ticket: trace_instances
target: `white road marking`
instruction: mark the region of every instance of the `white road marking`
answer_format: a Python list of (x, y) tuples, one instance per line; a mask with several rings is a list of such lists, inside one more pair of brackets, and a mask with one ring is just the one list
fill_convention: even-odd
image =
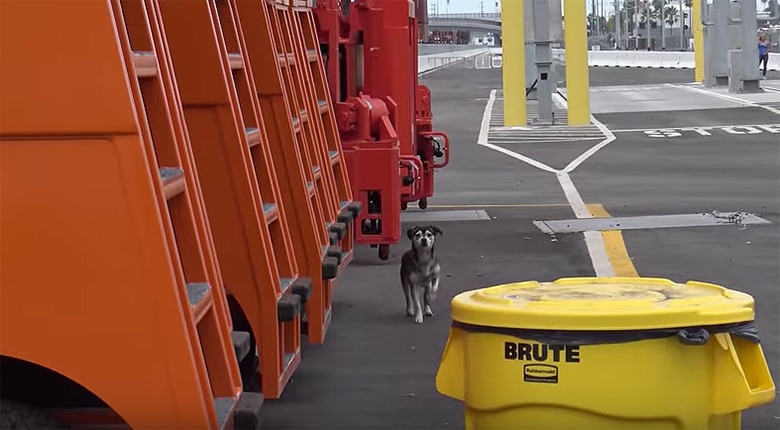
[[(616, 139), (616, 137), (604, 124), (599, 121), (592, 115), (590, 114), (591, 122), (597, 126), (604, 135), (605, 139), (599, 143), (593, 146), (567, 165), (563, 170), (565, 173), (570, 173), (590, 157)], [(567, 100), (557, 93), (553, 95), (565, 108), (568, 108)]]
[(726, 128), (741, 128), (746, 127), (762, 129), (770, 133), (780, 133), (780, 124), (741, 124), (739, 125), (728, 125), (706, 126), (679, 127), (677, 128), (649, 128), (623, 129), (611, 130), (612, 133), (642, 133), (663, 130), (688, 131), (693, 131), (705, 136), (712, 135), (707, 131), (712, 130), (722, 130)]
[[(586, 244), (596, 276), (603, 277), (615, 276), (614, 270), (610, 263), (604, 242), (601, 234), (597, 231), (585, 231), (584, 234)], [(567, 172), (557, 172), (556, 175), (565, 195), (577, 218), (592, 218), (591, 214)]]
[(690, 86), (671, 84), (665, 84), (665, 85), (677, 88), (681, 88), (686, 90), (704, 94), (711, 96), (728, 100), (743, 104), (744, 106), (755, 107), (759, 107), (767, 110), (776, 114), (780, 115), (780, 110), (773, 107), (764, 105), (740, 98), (734, 96), (713, 92)]
[[(603, 132), (606, 137), (603, 141), (591, 148), (576, 159), (561, 171), (531, 158), (499, 146), (488, 143), (488, 137), (492, 112), (497, 90), (493, 89), (490, 94), (484, 111), (477, 143), (481, 146), (486, 147), (524, 162), (541, 170), (551, 173), (555, 173), (568, 202), (577, 218), (593, 218), (570, 177), (569, 173), (595, 153), (616, 139), (609, 129), (591, 115), (591, 121)], [(616, 275), (610, 262), (602, 236), (598, 231), (587, 231), (583, 233), (588, 251), (596, 276), (607, 277)], [(566, 106), (565, 99), (556, 94), (564, 106)]]
[(504, 148), (500, 146), (488, 143), (488, 138), (491, 116), (497, 90), (493, 89), (491, 92), (484, 112), (477, 144), (486, 147), (524, 162), (544, 171), (552, 173), (556, 172), (556, 170), (546, 164)]

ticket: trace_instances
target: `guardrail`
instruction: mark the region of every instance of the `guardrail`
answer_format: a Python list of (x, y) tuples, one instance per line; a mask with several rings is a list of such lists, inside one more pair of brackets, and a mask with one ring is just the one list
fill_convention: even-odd
[(429, 13), (427, 18), (442, 19), (473, 19), (496, 20), (501, 20), (501, 13), (482, 13), (478, 12), (476, 13)]

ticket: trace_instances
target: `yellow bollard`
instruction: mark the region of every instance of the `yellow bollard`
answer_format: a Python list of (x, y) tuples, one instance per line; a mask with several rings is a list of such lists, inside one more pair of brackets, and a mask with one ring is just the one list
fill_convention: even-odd
[(694, 0), (692, 3), (692, 15), (694, 46), (695, 69), (694, 70), (696, 82), (704, 82), (704, 50), (703, 27), (701, 20), (701, 0)]
[(589, 78), (586, 18), (586, 2), (582, 0), (564, 0), (564, 30), (566, 73), (566, 87), (568, 110), (568, 125), (590, 125)]
[(526, 110), (525, 67), (524, 0), (516, 0), (504, 2), (501, 9), (502, 27), (502, 72), (504, 107), (504, 126), (523, 126), (527, 124)]

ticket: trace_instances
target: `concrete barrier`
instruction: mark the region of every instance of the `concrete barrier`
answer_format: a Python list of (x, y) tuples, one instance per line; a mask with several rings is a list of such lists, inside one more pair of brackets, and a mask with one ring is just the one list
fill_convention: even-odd
[[(685, 69), (693, 69), (695, 65), (694, 53), (690, 51), (633, 51), (629, 50), (619, 51), (599, 51), (588, 51), (588, 58), (589, 66), (596, 67), (654, 68)], [(419, 45), (418, 72), (422, 74), (483, 54), (501, 55), (502, 47), (479, 47), (475, 45)], [(767, 70), (780, 71), (780, 53), (771, 53)], [(565, 62), (565, 51), (561, 49), (553, 49), (553, 57), (556, 61)]]
[[(655, 68), (686, 69), (693, 69), (695, 65), (694, 53), (689, 51), (589, 51), (588, 56), (589, 66), (598, 67)], [(768, 64), (768, 70), (776, 71), (780, 71), (780, 54), (776, 53), (770, 53), (770, 60)], [(555, 49), (553, 53), (553, 57), (560, 62), (565, 62), (565, 51), (560, 49)], [(755, 64), (758, 65), (757, 59)]]
[(468, 50), (459, 50), (455, 52), (443, 52), (434, 54), (422, 55), (418, 56), (418, 75), (423, 75), (459, 62), (464, 62), (469, 59), (477, 56), (489, 53), (490, 49), (486, 47), (479, 47), (475, 49), (475, 45), (464, 45), (472, 48)]
[(472, 45), (440, 44), (418, 44), (418, 55), (421, 56), (425, 55), (438, 54), (450, 52), (459, 52), (463, 51), (472, 50), (480, 47), (476, 45)]

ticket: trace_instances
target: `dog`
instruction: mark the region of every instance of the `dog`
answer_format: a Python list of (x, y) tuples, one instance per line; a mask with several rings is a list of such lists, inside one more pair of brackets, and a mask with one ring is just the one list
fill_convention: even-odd
[(415, 226), (407, 230), (407, 236), (411, 242), (411, 248), (404, 253), (401, 259), (400, 278), (403, 291), (405, 296), (407, 316), (414, 316), (414, 321), (417, 325), (423, 322), (423, 313), (428, 316), (433, 316), (432, 306), (439, 286), (441, 267), (435, 252), (435, 246), (436, 236), (444, 234), (438, 227), (430, 225), (421, 227)]

